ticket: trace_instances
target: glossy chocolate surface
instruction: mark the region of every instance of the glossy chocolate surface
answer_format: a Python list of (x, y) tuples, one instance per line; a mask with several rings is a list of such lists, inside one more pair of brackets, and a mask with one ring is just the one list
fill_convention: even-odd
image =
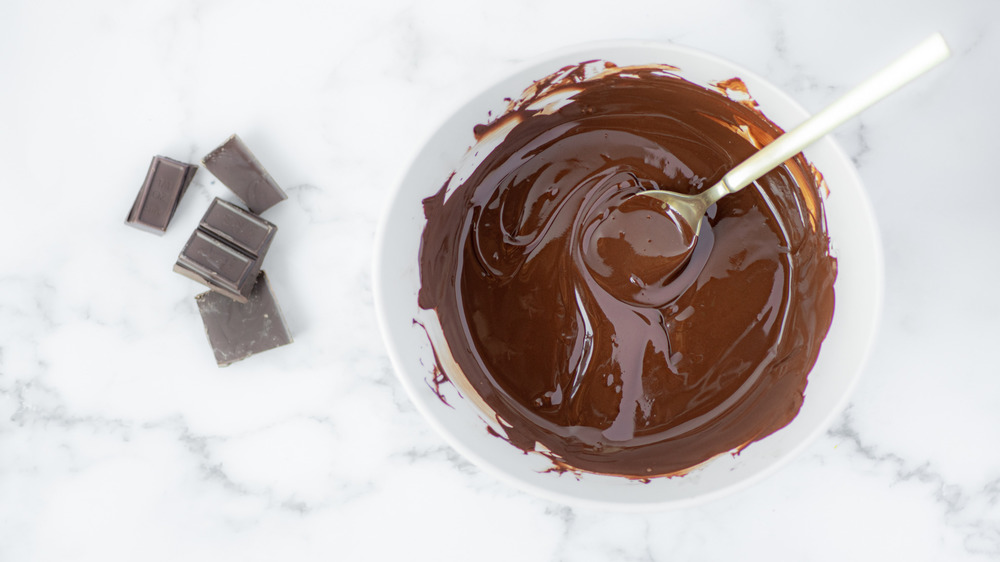
[(606, 63), (595, 76), (593, 63), (568, 69), (540, 81), (498, 119), (476, 130), (478, 138), (506, 135), (466, 178), (455, 177), (423, 203), (427, 221), (421, 245), (419, 305), (437, 313), (449, 352), (467, 380), (493, 412), (510, 442), (526, 450), (542, 450), (563, 467), (640, 478), (681, 473), (722, 453), (737, 450), (787, 425), (800, 410), (808, 377), (833, 317), (836, 262), (830, 255), (820, 194), (821, 177), (801, 155), (710, 209), (690, 259), (677, 275), (667, 274), (685, 238), (670, 217), (633, 207), (628, 195), (649, 188), (698, 193), (781, 132), (748, 101), (734, 102), (722, 92), (742, 88), (740, 80), (728, 80), (713, 91), (680, 79), (666, 67), (616, 68)]

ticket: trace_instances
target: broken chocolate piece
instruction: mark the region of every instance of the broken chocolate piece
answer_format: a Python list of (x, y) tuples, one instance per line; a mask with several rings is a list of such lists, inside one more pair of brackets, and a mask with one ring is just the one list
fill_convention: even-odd
[(180, 254), (173, 270), (199, 282), (231, 299), (243, 303), (247, 302), (265, 255), (277, 230), (275, 225), (232, 204), (216, 198), (211, 205)]
[(197, 169), (196, 165), (184, 163), (162, 156), (155, 156), (152, 160), (144, 182), (126, 220), (126, 224), (151, 232), (162, 235), (174, 215), (180, 200), (194, 176)]
[(264, 271), (260, 271), (247, 303), (238, 303), (214, 291), (206, 292), (195, 296), (218, 366), (225, 366), (258, 353), (291, 343), (292, 339), (285, 321), (276, 301)]
[(238, 136), (234, 134), (227, 141), (203, 158), (203, 165), (242, 200), (252, 212), (259, 214), (279, 202), (288, 198), (285, 194)]

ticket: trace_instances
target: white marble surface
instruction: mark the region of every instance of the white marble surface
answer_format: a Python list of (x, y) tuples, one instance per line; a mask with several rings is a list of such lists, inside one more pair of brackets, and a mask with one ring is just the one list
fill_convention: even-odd
[[(992, 1), (704, 2), (434, 2), (244, 1), (6, 0), (0, 4), (0, 479), (0, 561), (393, 560), (1000, 560), (1000, 369), (997, 362), (1000, 191), (995, 182), (1000, 5)], [(763, 74), (814, 110), (936, 29), (944, 33), (956, 53), (947, 65), (837, 132), (870, 191), (883, 232), (887, 269), (886, 306), (874, 353), (847, 411), (806, 452), (765, 481), (734, 495), (684, 511), (636, 515), (569, 509), (508, 488), (455, 454), (416, 413), (390, 369), (373, 314), (370, 268), (374, 229), (388, 193), (426, 136), (459, 102), (528, 57), (569, 44), (610, 37), (662, 40), (705, 49)], [(122, 225), (153, 153), (195, 162), (232, 132), (239, 132), (290, 196), (264, 215), (280, 228), (265, 265), (297, 341), (227, 368), (216, 368), (193, 299), (200, 286), (170, 271), (177, 252), (213, 196), (233, 197), (203, 169), (198, 173), (167, 234), (161, 238)], [(969, 209), (957, 202), (960, 194), (977, 200)]]

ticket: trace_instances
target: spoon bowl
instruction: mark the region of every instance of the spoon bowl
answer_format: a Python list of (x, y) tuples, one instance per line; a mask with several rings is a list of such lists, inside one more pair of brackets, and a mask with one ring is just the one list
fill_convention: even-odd
[(660, 202), (663, 213), (672, 213), (687, 223), (691, 228), (695, 240), (699, 235), (703, 217), (709, 208), (716, 202), (724, 196), (735, 191), (730, 189), (724, 179), (709, 189), (700, 193), (692, 195), (660, 190), (648, 190), (637, 193), (636, 195), (653, 198)]

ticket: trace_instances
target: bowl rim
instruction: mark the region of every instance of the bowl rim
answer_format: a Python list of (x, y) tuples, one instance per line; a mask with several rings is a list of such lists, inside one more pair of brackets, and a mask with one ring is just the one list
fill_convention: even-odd
[(447, 128), (449, 122), (488, 93), (513, 77), (541, 65), (550, 64), (551, 72), (557, 70), (558, 59), (572, 55), (612, 49), (645, 49), (704, 59), (738, 70), (740, 78), (765, 85), (792, 111), (808, 116), (809, 112), (781, 88), (740, 64), (700, 49), (667, 42), (629, 39), (612, 39), (572, 44), (531, 57), (505, 70), (496, 72), (468, 97), (454, 106), (424, 138), (388, 192), (375, 232), (372, 260), (373, 298), (379, 331), (397, 379), (420, 414), (448, 444), (477, 467), (513, 487), (545, 499), (573, 507), (626, 512), (647, 512), (686, 508), (706, 503), (748, 488), (758, 482), (773, 475), (819, 438), (844, 411), (859, 382), (871, 355), (882, 319), (885, 283), (882, 239), (872, 204), (856, 167), (832, 134), (820, 140), (834, 156), (845, 163), (844, 171), (857, 186), (862, 205), (857, 211), (871, 230), (871, 240), (874, 263), (870, 276), (877, 282), (871, 287), (874, 306), (866, 326), (869, 335), (859, 358), (858, 366), (838, 399), (808, 434), (762, 469), (735, 482), (692, 497), (645, 502), (614, 502), (564, 494), (516, 477), (482, 456), (457, 437), (432, 410), (425, 393), (407, 373), (409, 367), (389, 328), (390, 318), (384, 301), (387, 288), (384, 272), (383, 253), (387, 239), (391, 215), (409, 176), (431, 140)]

